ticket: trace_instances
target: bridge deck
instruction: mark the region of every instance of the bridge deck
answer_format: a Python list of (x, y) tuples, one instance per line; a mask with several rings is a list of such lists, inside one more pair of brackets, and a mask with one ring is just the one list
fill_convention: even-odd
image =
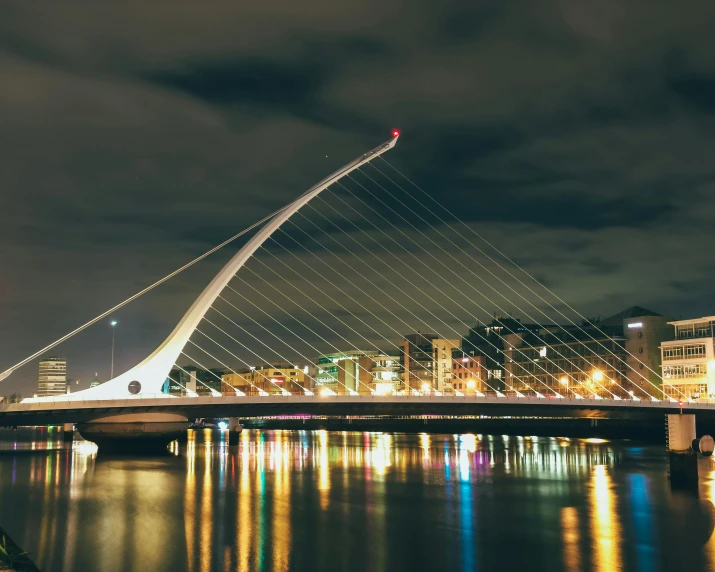
[[(282, 415), (334, 415), (338, 416), (409, 415), (451, 415), (458, 416), (477, 415), (507, 417), (573, 418), (648, 419), (680, 411), (678, 403), (649, 401), (577, 399), (561, 399), (436, 396), (350, 396), (346, 395), (324, 396), (276, 396), (169, 397), (162, 394), (157, 396), (114, 400), (67, 400), (47, 402), (7, 404), (0, 406), (0, 425), (4, 426), (76, 423), (113, 415), (136, 413), (173, 413), (183, 415), (190, 419), (232, 417), (243, 418)], [(683, 403), (683, 412), (697, 414), (698, 418), (715, 419), (715, 404), (703, 403)]]

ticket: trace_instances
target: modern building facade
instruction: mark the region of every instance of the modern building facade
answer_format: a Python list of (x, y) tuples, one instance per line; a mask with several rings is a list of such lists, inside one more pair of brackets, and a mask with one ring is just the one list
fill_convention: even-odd
[(421, 392), (425, 390), (431, 391), (434, 387), (434, 350), (433, 341), (439, 339), (438, 334), (417, 332), (406, 336), (399, 344), (401, 351), (403, 390), (407, 393)]
[(46, 357), (39, 362), (38, 389), (37, 397), (49, 397), (67, 394), (67, 364), (66, 359), (57, 357)]
[(401, 384), (400, 375), (400, 357), (378, 351), (350, 350), (349, 351), (326, 354), (318, 357), (315, 361), (318, 367), (316, 379), (318, 388), (325, 388), (338, 394), (354, 393), (361, 394), (390, 394), (399, 390)]
[(542, 328), (539, 324), (523, 324), (521, 320), (510, 317), (496, 317), (488, 324), (479, 324), (471, 329), (462, 341), (462, 350), (466, 355), (478, 357), (482, 356), (481, 365), (486, 371), (486, 377), (482, 377), (485, 390), (493, 394), (506, 390), (507, 371), (505, 366), (504, 337), (511, 334), (523, 334), (527, 333), (538, 334)]
[(715, 399), (715, 315), (700, 318), (668, 322), (674, 329), (673, 339), (661, 343), (663, 391), (667, 395), (678, 400)]
[(622, 398), (660, 396), (659, 383), (658, 371), (661, 359), (656, 350), (668, 333), (667, 320), (659, 314), (640, 307), (633, 307), (601, 321), (585, 322), (579, 327), (571, 325), (547, 328), (538, 333), (527, 332), (505, 335), (506, 390), (525, 394), (560, 395), (564, 397), (617, 397)]

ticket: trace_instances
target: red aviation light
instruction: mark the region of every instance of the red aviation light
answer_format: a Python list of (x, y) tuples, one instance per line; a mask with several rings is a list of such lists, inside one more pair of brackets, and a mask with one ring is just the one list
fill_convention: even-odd
[(393, 138), (399, 137), (401, 133), (399, 129), (394, 129), (393, 128), (392, 133)]

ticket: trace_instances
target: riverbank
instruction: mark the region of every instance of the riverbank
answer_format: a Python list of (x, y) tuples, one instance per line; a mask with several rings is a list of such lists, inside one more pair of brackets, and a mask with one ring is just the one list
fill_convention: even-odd
[(0, 526), (0, 571), (29, 572), (41, 572), (32, 561), (27, 553), (23, 551)]

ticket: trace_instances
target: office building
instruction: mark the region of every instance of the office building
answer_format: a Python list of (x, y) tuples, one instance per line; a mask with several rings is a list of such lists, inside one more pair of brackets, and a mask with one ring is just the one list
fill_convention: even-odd
[(406, 393), (421, 392), (425, 389), (430, 390), (434, 387), (434, 350), (433, 341), (440, 339), (438, 334), (417, 332), (406, 336), (399, 344), (402, 354), (401, 358), (403, 389)]
[(400, 357), (376, 350), (372, 351), (360, 350), (349, 350), (349, 351), (326, 354), (318, 357), (315, 361), (318, 367), (316, 381), (319, 388), (324, 387), (339, 394), (353, 393), (364, 394), (379, 394), (384, 395), (394, 393), (400, 389)]
[(511, 334), (523, 334), (527, 333), (538, 334), (543, 326), (536, 324), (523, 324), (521, 320), (510, 317), (496, 317), (488, 324), (479, 324), (471, 329), (462, 341), (462, 350), (467, 356), (481, 357), (480, 366), (486, 373), (486, 377), (482, 376), (484, 391), (493, 393), (505, 391), (506, 373), (504, 351), (504, 336)]
[(660, 360), (657, 349), (668, 333), (667, 320), (659, 314), (640, 307), (633, 307), (603, 320), (585, 322), (581, 325), (550, 326), (536, 333), (528, 331), (503, 336), (506, 376), (505, 391), (524, 394), (561, 395), (565, 397), (617, 397), (621, 398), (657, 396), (661, 392), (652, 384), (659, 385), (658, 375), (647, 376), (648, 369), (658, 371)]

